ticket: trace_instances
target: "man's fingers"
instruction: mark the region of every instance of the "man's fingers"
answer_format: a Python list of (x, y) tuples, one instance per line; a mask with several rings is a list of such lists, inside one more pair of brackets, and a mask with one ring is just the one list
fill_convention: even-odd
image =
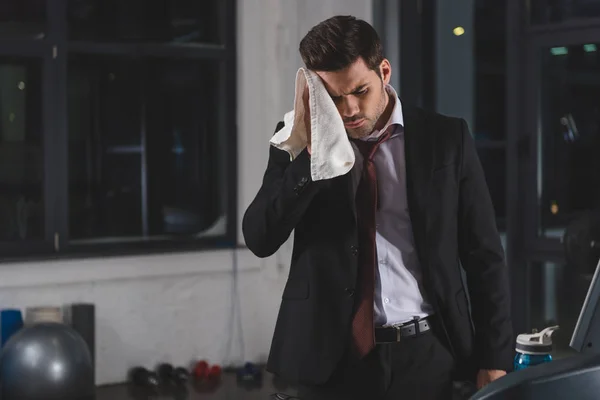
[(309, 102), (309, 92), (307, 84), (306, 83), (303, 94), (304, 110), (304, 121), (307, 133), (307, 140), (310, 148), (311, 134), (311, 124)]
[(305, 106), (308, 106), (309, 96), (309, 90), (307, 85), (305, 85), (302, 97)]

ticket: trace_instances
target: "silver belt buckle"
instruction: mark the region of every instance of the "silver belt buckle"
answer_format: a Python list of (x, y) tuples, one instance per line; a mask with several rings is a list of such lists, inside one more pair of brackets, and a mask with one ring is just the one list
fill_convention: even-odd
[(419, 335), (420, 333), (420, 317), (418, 316), (413, 316), (413, 320), (412, 322), (414, 323), (415, 335)]
[(396, 342), (400, 342), (401, 340), (401, 327), (399, 326), (394, 326), (394, 328), (396, 331)]

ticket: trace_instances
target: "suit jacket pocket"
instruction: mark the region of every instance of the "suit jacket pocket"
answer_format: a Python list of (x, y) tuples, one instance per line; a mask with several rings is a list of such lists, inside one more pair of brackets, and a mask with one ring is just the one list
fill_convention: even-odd
[(308, 281), (300, 279), (288, 279), (282, 295), (282, 299), (287, 300), (299, 300), (308, 299), (309, 289)]

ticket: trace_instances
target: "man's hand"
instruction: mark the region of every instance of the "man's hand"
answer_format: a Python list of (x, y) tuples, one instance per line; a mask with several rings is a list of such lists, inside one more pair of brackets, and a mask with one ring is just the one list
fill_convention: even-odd
[(310, 156), (311, 152), (311, 120), (310, 116), (309, 97), (309, 91), (308, 86), (306, 83), (303, 94), (304, 116), (304, 122), (306, 130), (307, 140), (307, 150)]
[(477, 390), (482, 388), (493, 381), (502, 377), (506, 375), (506, 372), (502, 370), (490, 370), (482, 369), (478, 371), (477, 380)]

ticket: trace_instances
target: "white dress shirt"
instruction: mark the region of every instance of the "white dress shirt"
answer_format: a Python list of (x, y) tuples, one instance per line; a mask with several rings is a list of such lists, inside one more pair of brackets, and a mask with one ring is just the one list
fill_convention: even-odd
[[(378, 267), (375, 279), (374, 318), (376, 326), (395, 325), (411, 320), (416, 316), (421, 318), (433, 314), (433, 307), (427, 302), (422, 284), (422, 275), (415, 247), (407, 200), (406, 177), (404, 148), (403, 115), (400, 100), (392, 87), (387, 85), (389, 100), (395, 102), (390, 118), (382, 130), (376, 130), (363, 140), (373, 140), (380, 136), (391, 124), (396, 126), (389, 139), (380, 145), (374, 156), (378, 185), (378, 196), (380, 207), (376, 214), (376, 247)], [(357, 147), (353, 145), (356, 156), (355, 166), (352, 171), (354, 189), (356, 189), (360, 180), (363, 164), (363, 158)]]

